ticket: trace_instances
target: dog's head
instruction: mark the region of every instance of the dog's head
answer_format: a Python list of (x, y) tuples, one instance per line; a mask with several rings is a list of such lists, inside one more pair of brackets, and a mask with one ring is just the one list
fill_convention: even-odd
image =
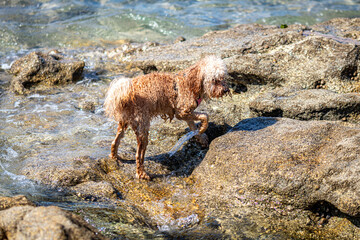
[(218, 98), (230, 93), (228, 86), (226, 82), (227, 73), (227, 69), (225, 63), (221, 58), (216, 56), (211, 55), (202, 59), (199, 63), (200, 71), (200, 75), (203, 81), (203, 90), (204, 98)]

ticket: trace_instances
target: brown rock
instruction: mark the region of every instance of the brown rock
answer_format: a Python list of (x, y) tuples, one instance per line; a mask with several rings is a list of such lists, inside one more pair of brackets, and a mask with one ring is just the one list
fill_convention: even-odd
[(334, 26), (350, 31), (352, 36), (342, 35), (337, 31), (333, 33), (310, 31), (312, 27), (308, 27), (300, 25), (292, 25), (284, 29), (274, 26), (264, 26), (257, 24), (240, 25), (228, 30), (211, 32), (199, 38), (164, 46), (151, 47), (143, 51), (135, 53), (120, 60), (124, 62), (131, 62), (132, 65), (141, 68), (145, 73), (156, 70), (165, 71), (173, 71), (187, 67), (204, 55), (215, 54), (220, 55), (227, 64), (232, 81), (237, 84), (269, 84), (277, 86), (287, 86), (305, 88), (316, 88), (320, 82), (324, 89), (347, 92), (358, 90), (359, 86), (357, 69), (359, 65), (360, 42), (351, 37), (360, 34), (357, 23), (360, 19), (339, 19), (341, 20), (327, 22), (314, 26), (314, 30), (328, 29)]
[(34, 204), (30, 201), (24, 196), (22, 195), (17, 195), (19, 196), (11, 197), (1, 197), (0, 195), (0, 211), (3, 210), (16, 206), (23, 206), (27, 205), (31, 206), (35, 206), (35, 204)]
[(274, 233), (274, 239), (288, 239), (292, 237), (296, 239), (360, 239), (359, 223), (360, 209), (360, 185), (358, 180), (360, 176), (360, 153), (358, 146), (360, 139), (360, 127), (346, 127), (339, 124), (323, 121), (302, 121), (283, 118), (264, 118), (244, 119), (230, 132), (216, 139), (211, 143), (210, 148), (204, 159), (192, 174), (192, 179), (196, 182), (195, 189), (199, 195), (198, 203), (205, 208), (206, 214), (216, 219), (225, 233), (235, 239), (249, 232), (253, 234), (257, 232)]
[(78, 80), (81, 76), (85, 64), (83, 61), (79, 61), (67, 58), (60, 54), (53, 51), (49, 53), (33, 52), (19, 59), (12, 64), (10, 71), (14, 76), (11, 83), (11, 89), (18, 94), (23, 94), (32, 86), (40, 84), (48, 86), (64, 84)]
[(1, 211), (0, 217), (0, 227), (4, 238), (9, 240), (16, 239), (28, 239), (26, 240), (37, 239), (41, 240), (50, 239), (87, 239), (107, 239), (96, 231), (97, 230), (78, 216), (54, 206), (47, 207), (17, 206)]
[(348, 127), (333, 123), (318, 121), (301, 121), (282, 118), (255, 118), (241, 121), (231, 132), (214, 140), (211, 144), (209, 151), (199, 167), (195, 169), (193, 176), (200, 180), (202, 191), (206, 193), (207, 199), (217, 202), (231, 202), (238, 197), (263, 198), (274, 202), (279, 201), (284, 204), (293, 206), (300, 209), (309, 209), (319, 202), (328, 202), (344, 213), (355, 217), (360, 215), (360, 185), (358, 181), (360, 174), (360, 152), (357, 145), (360, 140), (360, 128)]
[(299, 91), (281, 88), (274, 91), (269, 92), (258, 97), (249, 104), (250, 109), (254, 116), (279, 117), (284, 117), (302, 120), (357, 120), (358, 116), (360, 113), (360, 95), (350, 93), (346, 94), (340, 94), (328, 90), (320, 89), (299, 90)]

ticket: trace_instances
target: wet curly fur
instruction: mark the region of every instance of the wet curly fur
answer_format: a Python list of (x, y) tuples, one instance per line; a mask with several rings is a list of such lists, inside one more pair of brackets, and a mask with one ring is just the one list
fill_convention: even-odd
[(184, 70), (174, 73), (165, 73), (155, 72), (131, 79), (125, 78), (119, 78), (114, 80), (109, 87), (104, 104), (106, 115), (115, 119), (118, 123), (118, 127), (116, 137), (112, 143), (110, 157), (116, 159), (121, 160), (117, 154), (120, 141), (123, 136), (126, 129), (129, 125), (133, 129), (136, 135), (138, 143), (136, 155), (136, 177), (140, 179), (150, 179), (149, 175), (145, 172), (143, 163), (146, 149), (148, 142), (148, 138), (151, 119), (156, 116), (160, 116), (165, 119), (173, 119), (174, 117), (186, 121), (192, 131), (197, 129), (194, 121), (200, 121), (201, 125), (199, 129), (199, 133), (196, 137), (199, 142), (203, 145), (208, 145), (207, 137), (204, 133), (208, 126), (208, 114), (195, 112), (194, 111), (200, 103), (202, 99), (218, 98), (223, 96), (230, 91), (225, 81), (227, 74), (227, 70), (225, 65), (221, 58), (214, 56), (207, 56), (194, 65)]

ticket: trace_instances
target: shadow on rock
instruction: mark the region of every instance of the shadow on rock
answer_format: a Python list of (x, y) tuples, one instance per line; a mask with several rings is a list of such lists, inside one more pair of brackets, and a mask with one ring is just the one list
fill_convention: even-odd
[(246, 119), (240, 122), (233, 127), (230, 131), (230, 132), (239, 131), (255, 131), (263, 129), (273, 125), (277, 122), (277, 119), (275, 118), (261, 117), (257, 118)]
[[(167, 168), (170, 172), (166, 174), (156, 174), (151, 177), (155, 178), (159, 178), (164, 177), (171, 175), (186, 177), (190, 176), (195, 168), (199, 165), (204, 158), (208, 150), (208, 147), (201, 147), (195, 138), (191, 138), (185, 145), (172, 156), (169, 155), (169, 153), (165, 153), (154, 156), (147, 157), (146, 160), (151, 161), (157, 162), (161, 164)], [(231, 126), (227, 124), (217, 124), (211, 121), (208, 128), (206, 132), (209, 140), (209, 144), (215, 139), (221, 136), (231, 129)]]

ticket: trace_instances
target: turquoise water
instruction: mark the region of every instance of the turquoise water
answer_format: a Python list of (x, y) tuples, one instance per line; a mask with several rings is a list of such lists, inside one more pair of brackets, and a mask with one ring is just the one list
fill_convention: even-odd
[(227, 1), (213, 0), (189, 1), (173, 0), (169, 1), (141, 0), (128, 1), (114, 0), (74, 0), (70, 1), (62, 0), (6, 0), (0, 2), (0, 58), (12, 51), (42, 47), (75, 47), (102, 44), (121, 39), (127, 39), (137, 41), (170, 41), (179, 36), (190, 38), (201, 35), (211, 30), (225, 29), (237, 24), (257, 22), (267, 24), (284, 24), (299, 23), (309, 25), (336, 17), (360, 17), (360, 0), (354, 0), (253, 0), (237, 0)]

